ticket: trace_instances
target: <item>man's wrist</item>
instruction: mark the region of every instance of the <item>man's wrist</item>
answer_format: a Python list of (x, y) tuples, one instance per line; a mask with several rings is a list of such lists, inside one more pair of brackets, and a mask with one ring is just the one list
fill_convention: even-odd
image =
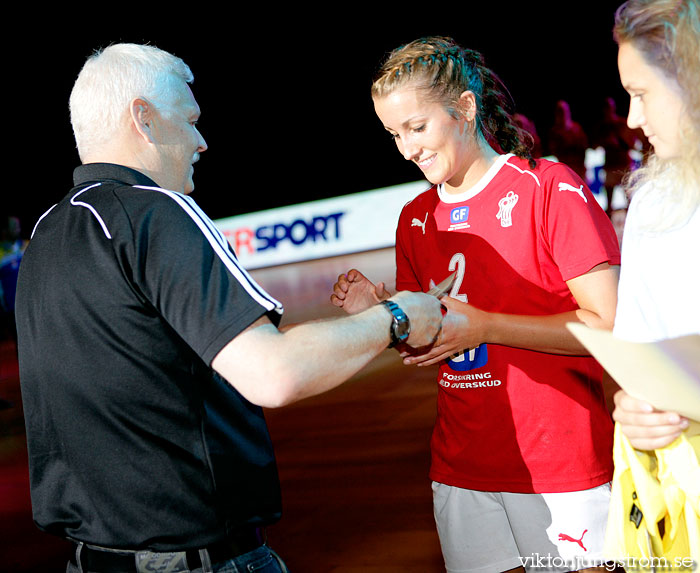
[(406, 342), (410, 334), (411, 329), (410, 325), (410, 321), (407, 315), (395, 301), (391, 300), (384, 300), (379, 303), (383, 305), (392, 316), (392, 322), (389, 330), (391, 342), (388, 347), (392, 348), (398, 344)]

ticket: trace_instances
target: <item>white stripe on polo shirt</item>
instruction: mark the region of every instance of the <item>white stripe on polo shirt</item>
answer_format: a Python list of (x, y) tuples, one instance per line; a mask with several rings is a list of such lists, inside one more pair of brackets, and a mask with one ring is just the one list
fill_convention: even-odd
[(226, 238), (196, 203), (193, 199), (186, 195), (157, 187), (135, 185), (134, 187), (143, 189), (156, 191), (164, 194), (174, 200), (197, 225), (216, 253), (231, 273), (245, 289), (251, 297), (268, 310), (274, 310), (282, 315), (283, 305), (264, 291), (240, 264), (229, 246)]
[(71, 198), (70, 203), (75, 206), (80, 206), (89, 209), (98, 221), (102, 228), (105, 234), (108, 239), (112, 239), (112, 237), (108, 230), (106, 225), (104, 221), (95, 208), (91, 205), (87, 203), (80, 201), (75, 200), (82, 194), (93, 188), (101, 185), (101, 182), (93, 185), (89, 186), (82, 190), (77, 193)]

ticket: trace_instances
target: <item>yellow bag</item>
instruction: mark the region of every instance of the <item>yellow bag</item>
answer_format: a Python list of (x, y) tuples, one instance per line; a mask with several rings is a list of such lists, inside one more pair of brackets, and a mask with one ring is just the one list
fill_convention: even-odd
[(651, 452), (635, 450), (616, 423), (613, 455), (615, 467), (604, 551), (607, 558), (638, 569), (654, 557), (664, 558), (653, 562), (660, 568), (665, 566), (689, 570), (700, 564), (700, 435), (689, 437), (686, 432), (668, 446)]

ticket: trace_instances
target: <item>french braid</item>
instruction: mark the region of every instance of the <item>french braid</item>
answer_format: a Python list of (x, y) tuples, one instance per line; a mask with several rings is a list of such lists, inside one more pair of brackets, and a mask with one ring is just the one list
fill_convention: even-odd
[(495, 73), (485, 66), (483, 56), (477, 51), (463, 48), (447, 37), (426, 37), (409, 43), (391, 52), (378, 71), (371, 88), (373, 98), (384, 97), (398, 88), (413, 83), (424, 92), (428, 100), (442, 103), (456, 118), (459, 114), (459, 97), (466, 90), (474, 93), (477, 107), (476, 126), (485, 139), (501, 152), (512, 153), (528, 160), (532, 168), (536, 165), (531, 153), (533, 142), (532, 136), (517, 126), (511, 117), (512, 100), (507, 90)]

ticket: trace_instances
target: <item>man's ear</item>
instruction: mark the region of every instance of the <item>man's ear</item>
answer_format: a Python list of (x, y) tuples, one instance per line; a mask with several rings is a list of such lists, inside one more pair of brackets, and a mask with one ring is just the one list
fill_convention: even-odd
[(154, 106), (149, 101), (144, 98), (136, 98), (130, 102), (129, 110), (132, 124), (136, 132), (149, 143), (154, 143), (153, 134)]

